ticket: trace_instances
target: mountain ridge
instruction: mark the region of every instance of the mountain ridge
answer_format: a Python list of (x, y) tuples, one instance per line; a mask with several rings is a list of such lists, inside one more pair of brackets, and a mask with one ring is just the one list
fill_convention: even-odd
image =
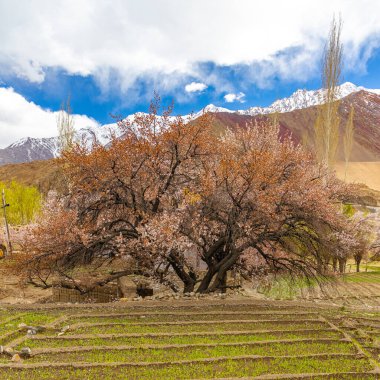
[[(299, 89), (290, 96), (282, 99), (277, 100), (267, 107), (250, 107), (245, 110), (234, 110), (209, 104), (201, 110), (196, 113), (189, 115), (185, 115), (184, 118), (194, 119), (200, 116), (203, 112), (220, 113), (244, 116), (253, 116), (266, 115), (276, 112), (281, 114), (316, 106), (323, 103), (323, 89), (315, 90), (305, 90)], [(25, 137), (0, 150), (0, 165), (27, 162), (31, 162), (35, 160), (44, 160), (57, 157), (59, 154), (59, 144), (58, 137), (41, 138)], [(76, 139), (91, 143), (95, 140), (104, 145), (108, 143), (112, 134), (118, 134), (117, 123), (103, 125), (97, 128), (93, 127), (88, 127), (80, 129), (76, 134)], [(349, 82), (347, 82), (339, 86), (339, 99), (342, 99), (352, 94), (358, 93), (362, 91), (373, 94), (380, 97), (380, 89), (367, 89), (361, 86), (357, 86)], [(142, 113), (136, 113), (126, 117), (126, 119), (132, 122), (135, 116)]]

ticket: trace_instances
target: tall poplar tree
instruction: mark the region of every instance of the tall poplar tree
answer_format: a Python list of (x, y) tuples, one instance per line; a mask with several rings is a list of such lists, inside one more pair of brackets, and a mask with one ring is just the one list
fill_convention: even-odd
[(343, 46), (341, 42), (341, 35), (342, 23), (340, 19), (336, 21), (334, 16), (331, 25), (328, 39), (325, 46), (323, 58), (322, 75), (323, 96), (322, 103), (318, 110), (318, 114), (315, 125), (315, 142), (317, 158), (328, 167), (332, 167), (335, 161), (337, 149), (339, 141), (339, 131), (340, 119), (338, 111), (339, 109), (339, 85), (342, 69), (342, 58)]

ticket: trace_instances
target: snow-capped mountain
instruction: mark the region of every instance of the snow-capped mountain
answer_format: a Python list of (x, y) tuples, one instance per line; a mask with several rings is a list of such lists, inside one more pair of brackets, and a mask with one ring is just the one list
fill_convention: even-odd
[[(324, 97), (324, 90), (322, 89), (309, 91), (304, 89), (299, 89), (289, 97), (277, 100), (268, 107), (251, 107), (246, 110), (240, 110), (236, 112), (245, 115), (250, 115), (252, 116), (260, 114), (268, 114), (276, 112), (282, 113), (292, 111), (296, 109), (301, 109), (322, 104)], [(365, 91), (380, 94), (380, 89), (368, 89), (361, 86), (357, 86), (350, 82), (347, 82), (338, 87), (338, 98), (340, 99), (345, 97), (352, 93), (364, 90)]]
[(58, 152), (58, 140), (56, 137), (46, 138), (32, 138), (29, 137), (18, 140), (18, 141), (3, 149), (0, 149), (0, 165), (11, 163), (30, 162), (36, 160), (40, 160), (49, 159), (57, 156)]
[[(311, 90), (300, 89), (296, 91), (289, 97), (277, 100), (267, 107), (259, 107), (257, 106), (251, 107), (245, 110), (240, 110), (236, 111), (221, 107), (218, 107), (212, 104), (209, 105), (194, 115), (195, 117), (199, 116), (204, 112), (211, 112), (215, 113), (222, 112), (235, 113), (243, 115), (248, 115), (252, 116), (264, 114), (270, 114), (276, 112), (282, 113), (305, 108), (322, 104), (324, 97), (324, 89)], [(368, 89), (364, 87), (356, 85), (350, 82), (346, 82), (338, 87), (338, 98), (340, 99), (345, 97), (352, 93), (358, 92), (362, 90), (380, 95), (380, 89)]]
[[(246, 110), (240, 110), (236, 111), (210, 104), (198, 112), (184, 117), (190, 120), (199, 117), (203, 112), (222, 113), (233, 113), (239, 115), (253, 116), (263, 114), (268, 114), (276, 112), (282, 113), (317, 105), (323, 103), (323, 90), (319, 89), (314, 91), (302, 90), (298, 90), (289, 97), (277, 100), (268, 107), (251, 107)], [(59, 142), (58, 137), (44, 138), (34, 138), (28, 137), (20, 140), (3, 149), (0, 149), (0, 165), (11, 163), (17, 163), (48, 159), (59, 156)], [(100, 126), (102, 127), (91, 127), (83, 128), (76, 132), (76, 139), (90, 144), (95, 140), (104, 145), (110, 141), (112, 135), (118, 136), (120, 133), (116, 123)], [(380, 95), (380, 89), (369, 89), (346, 82), (339, 87), (339, 98), (343, 98), (353, 93), (364, 91)], [(134, 118), (141, 113), (137, 113), (126, 117), (128, 121), (133, 122)]]
[[(196, 113), (194, 113), (193, 117), (194, 119), (200, 116), (205, 112), (217, 113), (222, 112), (233, 113), (237, 112), (223, 107), (220, 107), (216, 106), (213, 104), (209, 104), (201, 110)], [(190, 116), (191, 115), (186, 115), (185, 118)]]
[[(3, 149), (0, 149), (0, 165), (11, 163), (16, 163), (29, 162), (37, 160), (43, 160), (58, 157), (60, 150), (59, 137), (43, 138), (35, 138), (27, 137), (21, 139), (7, 147)], [(98, 128), (92, 127), (83, 128), (76, 132), (76, 140), (90, 144), (95, 140), (105, 146), (110, 140), (112, 135), (118, 133), (118, 129), (116, 124), (108, 124)]]

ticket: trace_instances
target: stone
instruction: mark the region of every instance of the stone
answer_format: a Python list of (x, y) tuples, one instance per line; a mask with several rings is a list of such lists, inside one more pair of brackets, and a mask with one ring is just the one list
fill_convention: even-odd
[(150, 296), (150, 297), (153, 296), (153, 288), (145, 286), (141, 286), (143, 287), (138, 287), (137, 286), (136, 291), (139, 296), (144, 298)]
[(12, 362), (21, 362), (21, 358), (19, 354), (14, 354), (11, 359)]
[(125, 298), (131, 298), (136, 297), (136, 285), (131, 278), (127, 276), (123, 276), (117, 280), (119, 289), (124, 299)]
[(28, 326), (24, 323), (20, 323), (18, 326), (19, 329), (27, 329)]
[(20, 354), (19, 352), (20, 357), (25, 358), (29, 358), (31, 356), (31, 352), (32, 352), (30, 348), (28, 347), (23, 347), (20, 352)]

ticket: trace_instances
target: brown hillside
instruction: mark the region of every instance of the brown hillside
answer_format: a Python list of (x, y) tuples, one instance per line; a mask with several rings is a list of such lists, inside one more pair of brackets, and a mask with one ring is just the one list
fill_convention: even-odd
[[(348, 166), (347, 175), (347, 181), (351, 183), (362, 183), (373, 189), (380, 191), (380, 162), (373, 162), (350, 162)], [(335, 166), (337, 175), (340, 179), (344, 180), (345, 176), (345, 166), (344, 162), (337, 162)]]
[(26, 185), (32, 185), (37, 187), (41, 192), (45, 194), (50, 190), (55, 189), (62, 190), (64, 187), (64, 182), (61, 174), (55, 160), (44, 160), (42, 161), (35, 161), (28, 163), (12, 164), (0, 166), (0, 181), (8, 182), (9, 181), (15, 180)]
[[(354, 121), (355, 129), (355, 139), (351, 159), (349, 160), (357, 162), (380, 161), (380, 96), (375, 94), (370, 93), (363, 91), (352, 94), (342, 99), (340, 106), (341, 124), (341, 134), (343, 135), (351, 105), (354, 107), (355, 113)], [(280, 115), (280, 122), (294, 134), (299, 140), (304, 132), (311, 143), (313, 140), (313, 128), (317, 113), (316, 107), (311, 107), (306, 109), (298, 110)], [(341, 142), (338, 149), (338, 160), (343, 160), (343, 143)]]
[[(341, 126), (341, 133), (343, 133), (351, 105), (353, 105), (355, 112), (354, 122), (355, 128), (355, 139), (351, 159), (351, 161), (360, 162), (371, 162), (380, 161), (380, 95), (363, 91), (352, 94), (342, 99), (340, 104)], [(296, 142), (301, 141), (304, 134), (311, 145), (313, 141), (314, 125), (317, 113), (317, 107), (308, 107), (310, 108), (301, 109), (279, 114), (279, 120), (282, 133), (290, 132)], [(266, 117), (260, 116), (250, 116), (226, 113), (218, 113), (215, 117), (215, 122), (220, 130), (225, 127), (245, 126), (247, 122), (255, 120), (261, 120)], [(338, 150), (338, 160), (343, 160), (343, 144), (341, 143)]]

